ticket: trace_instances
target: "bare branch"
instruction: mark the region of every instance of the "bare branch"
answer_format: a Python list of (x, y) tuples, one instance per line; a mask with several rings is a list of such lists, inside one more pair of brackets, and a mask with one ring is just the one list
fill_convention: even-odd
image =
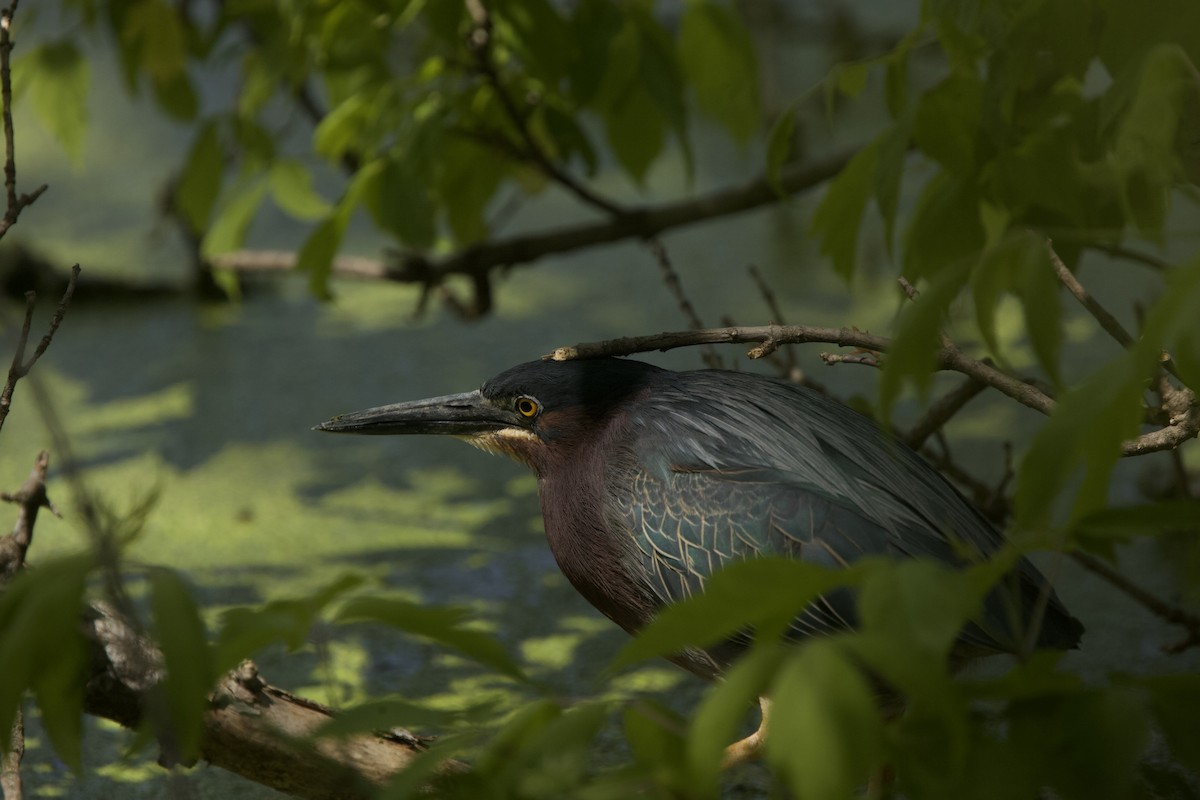
[(1171, 265), (1167, 262), (1150, 254), (1143, 253), (1119, 244), (1109, 244), (1092, 241), (1082, 242), (1083, 247), (1115, 257), (1138, 263), (1157, 271), (1164, 272), (1170, 269)]
[[(1193, 404), (1187, 412), (1171, 418), (1167, 426), (1147, 433), (1122, 443), (1121, 454), (1128, 457), (1175, 449), (1185, 442), (1200, 436), (1200, 407), (1194, 405), (1194, 396)], [(1192, 392), (1186, 392), (1190, 396)]]
[[(285, 272), (295, 269), (298, 254), (294, 251), (250, 250), (235, 250), (214, 256), (211, 261), (214, 268), (250, 273), (263, 272)], [(332, 263), (332, 273), (339, 277), (373, 280), (398, 280), (385, 262), (377, 259), (349, 256), (336, 256)]]
[[(428, 288), (436, 287), (452, 276), (485, 276), (495, 268), (529, 264), (545, 256), (560, 254), (628, 239), (648, 239), (672, 229), (749, 211), (779, 202), (781, 196), (764, 176), (742, 186), (720, 190), (674, 203), (628, 209), (619, 218), (509, 237), (466, 247), (438, 259), (419, 253), (401, 253), (389, 265), (373, 259), (340, 257), (334, 260), (334, 273), (340, 275), (418, 284)], [(819, 185), (837, 175), (854, 152), (842, 152), (811, 163), (800, 163), (785, 167), (779, 178), (785, 195), (796, 194)], [(215, 257), (213, 266), (241, 271), (272, 271), (293, 269), (296, 263), (296, 253), (273, 251), (235, 251)]]
[(1117, 588), (1161, 619), (1169, 623), (1183, 627), (1187, 632), (1186, 638), (1174, 644), (1163, 646), (1164, 653), (1175, 654), (1194, 646), (1200, 646), (1200, 617), (1161, 599), (1149, 591), (1138, 585), (1104, 561), (1089, 554), (1081, 552), (1073, 552), (1071, 557), (1087, 570), (1097, 575), (1113, 586)]
[[(265, 683), (254, 664), (247, 661), (226, 675), (211, 695), (205, 719), (200, 753), (207, 762), (253, 781), (301, 798), (372, 798), (379, 785), (408, 766), (426, 747), (413, 736), (367, 734), (335, 739), (316, 736), (320, 728), (334, 719), (334, 712), (324, 706)], [(111, 607), (99, 603), (92, 607), (85, 629), (94, 649), (84, 701), (86, 711), (129, 728), (139, 727), (162, 677), (162, 656), (153, 643)], [(441, 775), (453, 775), (467, 769), (461, 762), (447, 761), (440, 769)]]
[[(665, 247), (658, 238), (647, 239), (647, 245), (659, 266), (665, 284), (675, 300), (683, 316), (693, 330), (702, 330), (705, 326), (683, 288), (682, 282), (672, 263)], [(711, 344), (701, 345), (703, 362), (710, 368), (719, 369), (723, 367), (722, 359), (716, 349)]]
[[(775, 293), (755, 265), (751, 264), (746, 268), (749, 274), (765, 304), (771, 316), (771, 323), (780, 325), (786, 324), (786, 319), (783, 314)], [(787, 346), (784, 350), (784, 373), (790, 376), (794, 375), (799, 371), (797, 358), (794, 348)]]
[(1059, 280), (1096, 320), (1105, 331), (1123, 347), (1128, 348), (1134, 343), (1134, 339), (1114, 316), (1089, 294), (1079, 281), (1069, 270), (1054, 249), (1051, 242), (1047, 240), (1046, 245), (1052, 265)]
[(24, 357), (32, 324), (32, 317), (36, 296), (33, 292), (26, 293), (26, 306), (22, 325), (13, 358), (4, 387), (0, 391), (0, 428), (2, 428), (11, 408), (12, 398), (17, 382), (27, 375), (48, 348), (64, 317), (73, 297), (81, 267), (77, 263), (72, 269), (66, 288), (53, 314), (46, 333), (39, 342), (32, 356), (26, 361)]
[(11, 533), (0, 539), (0, 588), (4, 587), (7, 583), (24, 565), (25, 555), (31, 543), (37, 516), (41, 508), (47, 508), (58, 517), (58, 512), (47, 496), (45, 484), (49, 461), (48, 451), (40, 451), (30, 475), (17, 491), (0, 493), (0, 499), (18, 505), (17, 519)]
[(5, 145), (5, 160), (4, 165), (6, 196), (6, 210), (0, 222), (0, 239), (4, 236), (9, 228), (16, 222), (22, 210), (36, 201), (47, 188), (44, 184), (29, 194), (17, 194), (15, 155), (15, 140), (12, 121), (11, 56), (12, 47), (11, 30), (12, 21), (18, 7), (18, 0), (12, 0), (9, 6), (0, 11), (0, 116), (2, 116)]
[(847, 364), (860, 365), (878, 368), (882, 366), (882, 363), (877, 355), (867, 352), (863, 352), (851, 354), (841, 354), (825, 352), (821, 352), (819, 356), (826, 366), (834, 366), (840, 364)]
[(0, 792), (5, 800), (23, 800), (23, 786), (20, 767), (25, 751), (25, 740), (23, 711), (19, 706), (15, 712), (12, 725), (10, 730), (8, 750), (0, 758)]
[[(774, 341), (775, 346), (786, 343), (824, 343), (876, 352), (886, 352), (891, 346), (891, 339), (848, 328), (829, 328), (809, 326), (787, 325), (776, 326), (735, 327), (692, 331), (671, 332), (639, 337), (630, 337), (558, 348), (546, 357), (556, 360), (617, 356), (710, 343), (757, 343)], [(940, 369), (956, 371), (970, 376), (1027, 406), (1044, 414), (1050, 414), (1055, 405), (1054, 401), (1035, 386), (1002, 372), (993, 366), (966, 355), (951, 344), (945, 344), (937, 352), (937, 363)]]
[(973, 377), (968, 377), (964, 382), (931, 405), (903, 439), (913, 450), (918, 450), (928, 437), (941, 428), (957, 413), (986, 388), (986, 384)]

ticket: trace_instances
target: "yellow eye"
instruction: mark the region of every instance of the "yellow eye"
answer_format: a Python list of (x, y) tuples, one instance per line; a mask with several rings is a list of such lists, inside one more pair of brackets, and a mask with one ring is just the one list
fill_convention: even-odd
[(532, 418), (538, 414), (539, 407), (536, 401), (528, 397), (521, 397), (516, 400), (515, 407), (519, 414), (527, 418)]

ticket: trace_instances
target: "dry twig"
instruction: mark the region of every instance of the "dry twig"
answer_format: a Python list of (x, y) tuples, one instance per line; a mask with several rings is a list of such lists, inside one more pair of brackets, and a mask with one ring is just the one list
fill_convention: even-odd
[(2, 116), (5, 145), (5, 160), (4, 165), (6, 196), (6, 210), (0, 222), (0, 239), (15, 224), (22, 210), (37, 200), (47, 189), (45, 183), (29, 194), (17, 194), (15, 155), (15, 142), (12, 120), (12, 98), (10, 61), (12, 48), (11, 29), (12, 21), (17, 9), (18, 0), (12, 0), (11, 4), (0, 11), (0, 112)]

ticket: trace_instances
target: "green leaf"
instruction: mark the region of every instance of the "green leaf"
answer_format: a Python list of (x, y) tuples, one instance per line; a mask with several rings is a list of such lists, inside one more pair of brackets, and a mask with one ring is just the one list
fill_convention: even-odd
[(864, 211), (871, 194), (874, 177), (879, 158), (880, 146), (877, 140), (859, 150), (837, 177), (831, 181), (812, 218), (812, 233), (821, 239), (820, 252), (832, 260), (835, 272), (848, 281), (853, 277), (857, 266), (857, 244)]
[(685, 86), (675, 43), (660, 20), (651, 13), (648, 6), (630, 4), (625, 7), (630, 22), (635, 27), (639, 41), (637, 67), (631, 83), (646, 93), (668, 129), (675, 135), (683, 157), (686, 175), (690, 179), (693, 168), (693, 157), (688, 132), (687, 108), (684, 97)]
[(161, 109), (170, 117), (176, 121), (187, 122), (194, 120), (198, 112), (199, 101), (191, 80), (185, 71), (180, 71), (167, 78), (153, 81), (152, 85), (156, 101)]
[[(597, 155), (586, 132), (574, 115), (568, 110), (548, 102), (540, 106), (535, 120), (541, 122), (553, 154), (557, 154), (565, 163), (577, 156), (583, 161), (586, 176), (591, 177), (595, 175), (598, 165)], [(482, 154), (479, 160), (488, 155), (487, 151), (475, 146), (476, 150)], [(492, 169), (488, 173), (498, 175), (500, 170)], [(497, 159), (487, 158), (488, 163), (495, 164)], [(450, 162), (450, 156), (444, 156), (445, 161)]]
[[(684, 736), (680, 733), (686, 729), (686, 722), (677, 712), (650, 698), (638, 698), (626, 708), (622, 715), (623, 731), (631, 753), (637, 762), (654, 768), (660, 781), (678, 787), (686, 780), (686, 775), (681, 772), (686, 754)], [(668, 770), (676, 774), (668, 776), (662, 774)]]
[(780, 558), (762, 558), (736, 563), (720, 571), (710, 578), (702, 594), (663, 609), (615, 658), (611, 668), (618, 669), (651, 657), (670, 655), (686, 648), (710, 645), (744, 629), (755, 628), (760, 635), (777, 634), (816, 596), (838, 586), (848, 585), (858, 580), (861, 572), (853, 568), (834, 571), (810, 563)]
[(949, 308), (958, 295), (970, 270), (970, 262), (963, 260), (945, 264), (943, 268), (923, 290), (916, 300), (906, 301), (902, 307), (893, 342), (887, 353), (879, 383), (880, 413), (883, 420), (888, 418), (905, 385), (911, 383), (922, 397), (927, 395), (937, 363), (937, 355), (940, 348), (942, 327)]
[(1200, 726), (1196, 726), (1195, 709), (1200, 708), (1200, 675), (1191, 674), (1150, 676), (1141, 679), (1142, 686), (1149, 692), (1149, 707), (1173, 754), (1180, 762), (1195, 773), (1200, 773)]
[(138, 0), (126, 13), (121, 34), (122, 41), (138, 54), (138, 63), (155, 82), (165, 82), (175, 77), (183, 71), (187, 53), (183, 27), (176, 11), (163, 0)]
[(430, 196), (428, 180), (411, 156), (400, 160), (390, 157), (378, 162), (378, 169), (367, 174), (362, 184), (362, 201), (378, 226), (394, 235), (402, 242), (416, 249), (425, 249), (432, 245), (436, 237), (435, 204)]
[(929, 560), (919, 559), (886, 565), (869, 573), (858, 594), (859, 611), (863, 631), (867, 633), (885, 633), (904, 642), (909, 649), (921, 650), (940, 659), (944, 659), (967, 620), (978, 615), (987, 585), (980, 586), (969, 571), (951, 569)]
[(914, 140), (918, 148), (943, 166), (950, 172), (963, 177), (973, 175), (978, 169), (975, 159), (976, 142), (979, 137), (982, 120), (983, 86), (976, 74), (964, 71), (954, 71), (936, 86), (923, 94), (917, 104), (913, 133)]
[(717, 684), (710, 688), (696, 711), (687, 734), (688, 778), (691, 782), (689, 797), (717, 797), (719, 793), (722, 756), (725, 747), (733, 742), (756, 701), (767, 694), (767, 685), (793, 647), (777, 643), (758, 643), (750, 652), (735, 663)]
[(176, 207), (195, 233), (207, 230), (214, 205), (219, 194), (224, 172), (224, 157), (215, 123), (210, 121), (203, 126), (196, 137), (174, 190)]
[[(636, 41), (618, 43), (614, 40), (620, 34), (630, 39), (634, 39), (632, 29), (624, 33), (624, 16), (617, 6), (606, 0), (581, 0), (576, 6), (571, 21), (571, 38), (578, 55), (570, 64), (570, 86), (572, 99), (581, 107), (590, 106), (607, 82), (611, 81), (626, 86), (636, 72)], [(621, 55), (621, 48), (635, 49), (633, 63), (612, 58)]]
[(87, 577), (94, 564), (89, 554), (39, 562), (37, 570), (23, 571), (11, 580), (0, 596), (0, 709), (0, 749), (6, 752), (13, 719), (26, 691), (32, 690), (41, 713), (41, 722), (58, 755), (75, 771), (81, 770), (82, 711), (84, 677), (90, 650), (81, 630), (80, 618), (84, 608), (83, 596)]
[(315, 151), (331, 161), (335, 161), (358, 148), (372, 115), (372, 110), (367, 96), (361, 93), (351, 95), (341, 103), (330, 110), (317, 126), (313, 134), (313, 146)]
[(208, 695), (214, 686), (216, 673), (213, 667), (204, 624), (188, 588), (176, 573), (164, 568), (155, 568), (149, 571), (150, 603), (155, 639), (163, 655), (166, 674), (160, 686), (160, 697), (167, 707), (172, 727), (170, 739), (178, 749), (179, 756), (186, 761), (199, 757), (205, 713), (208, 707)]
[(1109, 476), (1120, 454), (1121, 442), (1137, 433), (1142, 414), (1142, 387), (1151, 370), (1137, 352), (1127, 352), (1093, 373), (1062, 397), (1050, 418), (1038, 433), (1021, 462), (1016, 478), (1015, 518), (1020, 529), (1031, 530), (1044, 526), (1049, 522), (1057, 501), (1066, 491), (1069, 483), (1082, 467), (1084, 475), (1076, 494), (1071, 517), (1076, 520), (1104, 506), (1106, 502)]
[(643, 184), (649, 167), (661, 152), (664, 142), (664, 121), (659, 108), (647, 91), (641, 87), (634, 84), (624, 96), (613, 103), (604, 114), (606, 134), (618, 162), (628, 175), (638, 184)]
[(296, 650), (303, 646), (315, 619), (328, 605), (348, 592), (362, 585), (363, 577), (352, 574), (343, 574), (313, 593), (294, 599), (274, 600), (256, 608), (233, 608), (223, 612), (220, 618), (220, 628), (214, 650), (214, 668), (217, 673), (227, 670), (271, 644), (281, 641), (291, 650)]
[(500, 673), (520, 681), (528, 680), (519, 666), (510, 656), (499, 641), (486, 633), (464, 627), (471, 616), (470, 609), (450, 607), (429, 607), (405, 601), (375, 597), (360, 597), (347, 602), (339, 611), (335, 618), (338, 622), (347, 623), (369, 621), (382, 623), (406, 632), (450, 647), (463, 655)]
[(1113, 147), (1115, 165), (1123, 180), (1128, 213), (1145, 236), (1158, 239), (1161, 235), (1169, 203), (1168, 193), (1179, 171), (1179, 160), (1176, 141), (1183, 109), (1192, 98), (1196, 80), (1195, 68), (1181, 48), (1171, 44), (1162, 44), (1151, 49), (1143, 61), (1139, 85), (1119, 125)]
[(884, 363), (880, 386), (881, 415), (888, 416), (905, 385), (911, 383), (921, 395), (928, 391), (937, 363), (937, 352), (941, 347), (941, 329), (950, 305), (965, 286), (984, 244), (984, 228), (979, 216), (979, 197), (973, 183), (952, 178), (946, 173), (936, 173), (917, 202), (908, 231), (904, 257), (905, 276), (915, 283), (921, 278), (929, 278), (920, 296), (902, 306), (893, 344)]
[(707, 0), (693, 0), (685, 5), (678, 42), (679, 56), (687, 77), (695, 89), (699, 107), (720, 122), (736, 140), (744, 143), (759, 129), (760, 119), (758, 66), (753, 42), (740, 19), (726, 7)]
[(796, 117), (797, 105), (793, 104), (780, 115), (772, 126), (769, 134), (766, 155), (766, 177), (772, 187), (780, 197), (786, 196), (781, 180), (781, 171), (793, 153), (796, 128)]
[(294, 160), (282, 160), (273, 164), (268, 174), (268, 182), (273, 200), (279, 208), (296, 219), (305, 220), (312, 220), (328, 215), (332, 207), (314, 188), (312, 174), (304, 165)]
[(87, 122), (87, 111), (90, 87), (90, 66), (71, 39), (64, 39), (45, 43), (31, 51), (28, 55), (13, 61), (13, 93), (19, 96), (27, 94), (32, 102), (35, 115), (61, 146), (75, 164), (80, 163)]
[(1157, 362), (1162, 358), (1157, 348), (1163, 348), (1170, 354), (1183, 381), (1193, 389), (1200, 387), (1200, 316), (1194, 312), (1200, 305), (1200, 257), (1172, 270), (1161, 295), (1147, 313), (1141, 342), (1145, 343), (1147, 359)]
[(1168, 533), (1200, 533), (1200, 500), (1176, 500), (1118, 507), (1106, 507), (1085, 515), (1076, 521), (1072, 529), (1072, 538), (1089, 548), (1109, 552), (1114, 542), (1126, 543), (1139, 536), (1158, 536)]
[(438, 730), (443, 730), (457, 723), (473, 720), (478, 722), (493, 716), (499, 708), (494, 701), (481, 702), (460, 710), (449, 710), (434, 708), (400, 697), (378, 697), (338, 711), (336, 715), (316, 731), (315, 737), (346, 737), (376, 731), (384, 731), (400, 726), (410, 729), (428, 728)]
[(894, 252), (894, 231), (898, 212), (902, 181), (910, 147), (912, 126), (911, 115), (907, 115), (898, 120), (892, 127), (880, 135), (878, 157), (874, 175), (874, 194), (877, 206), (884, 223), (884, 238), (890, 256)]
[(316, 297), (330, 299), (329, 281), (332, 270), (332, 265), (344, 235), (346, 215), (340, 213), (333, 213), (315, 227), (303, 244), (297, 256), (296, 270), (308, 274), (310, 289)]
[(477, 759), (476, 768), (481, 769), (485, 774), (495, 772), (504, 764), (512, 763), (515, 755), (521, 753), (538, 734), (564, 713), (561, 705), (550, 699), (536, 700), (517, 710), (497, 733), (490, 738), (485, 749)]
[(242, 180), (228, 198), (202, 240), (201, 253), (206, 258), (212, 258), (223, 253), (238, 249), (244, 242), (247, 231), (257, 212), (268, 189), (267, 181), (262, 177)]
[(546, 0), (505, 0), (494, 4), (492, 10), (493, 20), (498, 23), (502, 41), (512, 46), (529, 74), (549, 85), (555, 85), (566, 73), (573, 54), (569, 27), (556, 7)]
[(1012, 701), (1037, 701), (1043, 699), (1051, 700), (1085, 690), (1085, 684), (1078, 674), (1063, 671), (1058, 667), (1064, 656), (1062, 651), (1041, 650), (1016, 663), (1002, 675), (962, 682), (963, 689), (970, 698), (986, 702), (999, 700)]
[(838, 65), (835, 72), (837, 88), (842, 95), (849, 98), (855, 98), (859, 96), (866, 86), (869, 75), (870, 64), (863, 62), (853, 62)]
[(1060, 353), (1064, 335), (1061, 325), (1062, 311), (1061, 294), (1059, 282), (1051, 266), (1045, 244), (1032, 235), (1021, 237), (1024, 243), (1021, 254), (1020, 296), (1023, 304), (1025, 321), (1031, 344), (1040, 366), (1055, 386), (1061, 385), (1060, 368)]
[(1200, 6), (1190, 0), (1158, 0), (1151, 12), (1135, 3), (1129, 3), (1124, 0), (1099, 0), (1105, 22), (1099, 47), (1100, 58), (1110, 74), (1117, 75), (1132, 67), (1153, 47), (1174, 42), (1181, 45), (1195, 62), (1200, 62)]
[(907, 234), (904, 251), (904, 274), (912, 283), (924, 278), (932, 280), (957, 278), (963, 284), (979, 256), (986, 239), (980, 212), (981, 202), (974, 182), (958, 180), (941, 171), (929, 181), (917, 202)]
[(767, 761), (798, 798), (848, 798), (879, 763), (883, 754), (883, 735), (881, 715), (872, 690), (856, 664), (844, 655), (837, 641), (819, 640), (808, 645), (780, 669), (770, 688), (771, 707), (770, 732), (764, 745)]
[(894, 120), (904, 117), (907, 106), (909, 75), (908, 65), (910, 52), (917, 34), (922, 33), (919, 27), (912, 32), (885, 58), (884, 90), (887, 109)]
[(1067, 800), (1122, 800), (1130, 796), (1139, 763), (1149, 735), (1148, 715), (1144, 704), (1132, 688), (1113, 686), (1089, 692), (1074, 692), (1058, 699), (1045, 697), (1014, 704), (1010, 713), (1011, 739), (1017, 750), (1045, 760), (1044, 767), (1057, 794)]

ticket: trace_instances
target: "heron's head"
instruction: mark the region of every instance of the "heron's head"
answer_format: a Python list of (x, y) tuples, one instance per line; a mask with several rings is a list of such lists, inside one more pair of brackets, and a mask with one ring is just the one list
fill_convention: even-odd
[(540, 472), (557, 456), (566, 455), (602, 433), (606, 421), (663, 370), (641, 362), (617, 359), (598, 359), (571, 361), (536, 361), (518, 365), (492, 378), (475, 391), (377, 407), (338, 416), (316, 426), (315, 430), (362, 434), (440, 434), (459, 437), (484, 450), (509, 456)]

